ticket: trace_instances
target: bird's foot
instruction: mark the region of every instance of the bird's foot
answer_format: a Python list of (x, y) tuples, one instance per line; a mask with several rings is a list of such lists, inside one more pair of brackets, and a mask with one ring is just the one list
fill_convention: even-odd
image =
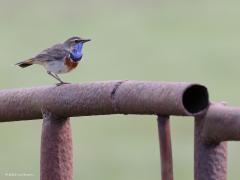
[(58, 86), (60, 86), (66, 84), (71, 84), (67, 82), (61, 82), (56, 84)]

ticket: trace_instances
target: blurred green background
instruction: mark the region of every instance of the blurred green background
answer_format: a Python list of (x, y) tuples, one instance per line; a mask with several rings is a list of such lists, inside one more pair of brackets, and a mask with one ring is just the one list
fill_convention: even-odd
[[(55, 43), (63, 41), (73, 35), (79, 35), (93, 40), (85, 46), (83, 60), (79, 68), (71, 73), (61, 76), (64, 80), (75, 83), (104, 80), (128, 79), (135, 80), (178, 81), (190, 81), (202, 83), (208, 87), (212, 101), (226, 101), (232, 105), (240, 105), (239, 86), (238, 81), (240, 62), (239, 44), (240, 40), (240, 10), (240, 1), (234, 0), (212, 0), (192, 1), (188, 0), (176, 1), (134, 0), (130, 1), (104, 0), (77, 1), (57, 0), (47, 1), (15, 0), (0, 0), (0, 84), (1, 89), (24, 87), (30, 87), (56, 83), (40, 66), (34, 66), (23, 70), (13, 65), (18, 61), (26, 59)], [(124, 180), (149, 180), (160, 179), (160, 171), (159, 150), (155, 116), (112, 115), (108, 116), (84, 117), (72, 118), (72, 125), (74, 148), (74, 179), (94, 180)], [(40, 149), (41, 121), (33, 121), (6, 123), (0, 123), (0, 179), (7, 179), (34, 180), (39, 179), (40, 170)], [(172, 117), (172, 139), (175, 179), (193, 180), (193, 119), (184, 117)], [(238, 143), (229, 143), (228, 177), (233, 180), (240, 176), (239, 168), (240, 150)], [(7, 177), (4, 173), (32, 173), (33, 177)]]

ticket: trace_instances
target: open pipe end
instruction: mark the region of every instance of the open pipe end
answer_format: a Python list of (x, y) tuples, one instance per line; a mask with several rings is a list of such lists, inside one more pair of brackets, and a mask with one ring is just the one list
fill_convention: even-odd
[(182, 99), (183, 105), (187, 112), (192, 115), (197, 114), (201, 112), (207, 108), (209, 104), (209, 97), (207, 88), (201, 85), (191, 85), (184, 91)]

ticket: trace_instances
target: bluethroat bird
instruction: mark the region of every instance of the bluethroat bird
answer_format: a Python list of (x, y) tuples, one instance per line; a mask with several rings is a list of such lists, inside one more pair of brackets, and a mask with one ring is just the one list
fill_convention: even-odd
[(84, 43), (85, 43), (91, 40), (89, 39), (85, 39), (78, 37), (74, 36), (66, 40), (65, 42), (54, 45), (51, 47), (44, 50), (38, 54), (34, 57), (16, 64), (17, 65), (23, 68), (30, 66), (34, 64), (42, 65), (47, 71), (47, 73), (53, 77), (61, 83), (56, 84), (58, 85), (64, 84), (66, 83), (62, 81), (58, 75), (59, 74), (70, 72), (72, 70), (76, 68), (83, 55), (82, 52), (83, 47)]

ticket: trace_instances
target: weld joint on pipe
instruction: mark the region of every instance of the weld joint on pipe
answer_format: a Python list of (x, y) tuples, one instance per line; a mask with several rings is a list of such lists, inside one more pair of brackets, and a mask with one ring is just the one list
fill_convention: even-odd
[(122, 84), (128, 80), (124, 80), (122, 81), (117, 82), (111, 92), (111, 98), (113, 107), (115, 112), (118, 112), (118, 108), (115, 97), (117, 92), (117, 91)]

